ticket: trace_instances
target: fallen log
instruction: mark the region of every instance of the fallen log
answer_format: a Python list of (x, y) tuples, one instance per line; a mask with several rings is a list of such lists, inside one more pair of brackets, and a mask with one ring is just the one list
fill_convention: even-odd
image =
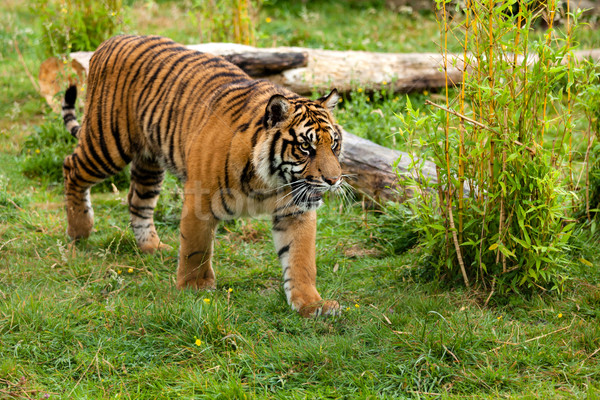
[(384, 202), (389, 200), (402, 201), (413, 196), (413, 188), (402, 185), (398, 178), (410, 178), (417, 181), (426, 180), (432, 183), (437, 182), (435, 166), (432, 162), (426, 161), (419, 162), (420, 175), (412, 166), (413, 160), (409, 153), (391, 149), (384, 147), (365, 139), (344, 131), (342, 152), (340, 160), (345, 178), (358, 192), (378, 202)]
[[(371, 90), (386, 88), (402, 92), (444, 87), (445, 77), (443, 70), (443, 55), (435, 53), (373, 53), (361, 51), (338, 51), (288, 47), (261, 49), (249, 46), (229, 43), (208, 43), (186, 46), (195, 50), (221, 55), (244, 68), (254, 77), (263, 77), (300, 94), (309, 94), (316, 90), (325, 92), (334, 86), (340, 92), (348, 92), (358, 87)], [(87, 74), (92, 51), (71, 53), (72, 62), (64, 65), (52, 58), (42, 64), (39, 77), (42, 94), (56, 111), (61, 103), (51, 100), (66, 86), (61, 76), (69, 75), (74, 69), (79, 76)], [(450, 83), (461, 82), (462, 70), (457, 66), (462, 66), (461, 55), (449, 54), (448, 78)], [(589, 58), (600, 61), (600, 49), (575, 51), (573, 54), (576, 59)], [(535, 56), (526, 60), (530, 63), (535, 61)]]
[(289, 69), (304, 67), (308, 64), (308, 55), (304, 52), (248, 52), (246, 53), (240, 53), (225, 55), (223, 57), (243, 70), (251, 76), (256, 78), (260, 77), (264, 77), (277, 74)]

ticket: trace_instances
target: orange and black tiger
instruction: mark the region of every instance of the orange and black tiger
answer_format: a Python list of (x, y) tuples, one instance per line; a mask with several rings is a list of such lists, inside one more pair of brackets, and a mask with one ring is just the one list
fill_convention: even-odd
[(215, 288), (215, 276), (211, 263), (215, 230), (219, 221), (245, 215), (272, 214), (274, 243), (283, 269), (283, 285), (289, 305), (304, 316), (335, 313), (340, 309), (337, 301), (323, 301), (316, 288), (315, 240), (316, 236), (316, 209), (321, 205), (324, 193), (341, 188), (342, 178), (339, 157), (342, 144), (342, 132), (331, 113), (339, 98), (335, 89), (325, 97), (312, 101), (266, 81), (253, 79), (236, 66), (218, 56), (190, 50), (166, 38), (155, 36), (117, 36), (103, 43), (94, 53), (90, 61), (83, 123), (79, 125), (75, 116), (76, 89), (73, 85), (66, 91), (63, 104), (63, 116), (66, 127), (78, 140), (77, 148), (64, 161), (64, 171), (68, 234), (73, 239), (89, 237), (93, 224), (93, 212), (90, 200), (90, 187), (131, 164), (131, 182), (128, 198), (132, 229), (140, 249), (149, 253), (166, 246), (158, 237), (152, 218), (166, 169), (184, 182), (184, 201), (180, 225), (180, 243), (177, 287)]

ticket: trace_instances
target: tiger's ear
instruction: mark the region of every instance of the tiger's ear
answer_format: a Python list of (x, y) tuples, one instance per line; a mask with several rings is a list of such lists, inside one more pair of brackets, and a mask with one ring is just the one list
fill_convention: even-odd
[(340, 98), (337, 89), (334, 88), (327, 96), (324, 96), (316, 100), (319, 102), (319, 103), (330, 110), (334, 110), (333, 109), (337, 104)]
[(264, 123), (267, 128), (271, 128), (288, 118), (290, 109), (291, 107), (288, 99), (282, 95), (278, 94), (274, 94), (270, 99), (266, 107), (265, 118)]

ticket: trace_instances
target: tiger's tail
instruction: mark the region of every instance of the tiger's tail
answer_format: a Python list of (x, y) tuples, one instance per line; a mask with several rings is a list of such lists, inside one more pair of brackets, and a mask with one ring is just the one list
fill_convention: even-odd
[(78, 138), (80, 128), (80, 124), (77, 120), (75, 107), (77, 96), (77, 90), (76, 86), (72, 85), (66, 90), (62, 104), (62, 115), (65, 126), (68, 131), (76, 138)]

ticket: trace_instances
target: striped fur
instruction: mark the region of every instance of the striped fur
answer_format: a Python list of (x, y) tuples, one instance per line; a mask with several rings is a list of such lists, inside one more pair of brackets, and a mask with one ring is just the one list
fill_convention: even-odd
[(316, 289), (315, 241), (316, 231), (316, 210), (322, 203), (323, 193), (338, 189), (342, 181), (338, 158), (342, 143), (341, 129), (330, 114), (338, 99), (335, 89), (327, 96), (312, 102), (265, 80), (253, 80), (239, 68), (220, 57), (190, 50), (165, 38), (154, 36), (117, 36), (103, 43), (90, 60), (85, 116), (80, 126), (75, 117), (76, 88), (66, 90), (63, 106), (63, 117), (67, 130), (80, 140), (73, 153), (65, 158), (64, 169), (68, 235), (73, 239), (89, 237), (93, 224), (93, 212), (88, 191), (92, 185), (118, 172), (131, 162), (131, 185), (128, 197), (131, 225), (140, 248), (147, 253), (165, 247), (156, 233), (153, 217), (165, 171), (171, 172), (183, 182), (185, 195), (180, 226), (181, 231), (177, 285), (181, 288), (215, 288), (215, 277), (211, 263), (214, 233), (219, 221), (245, 215), (272, 214), (274, 243), (283, 268), (284, 288), (289, 304), (304, 316), (334, 313), (340, 308), (335, 301), (322, 301)]

